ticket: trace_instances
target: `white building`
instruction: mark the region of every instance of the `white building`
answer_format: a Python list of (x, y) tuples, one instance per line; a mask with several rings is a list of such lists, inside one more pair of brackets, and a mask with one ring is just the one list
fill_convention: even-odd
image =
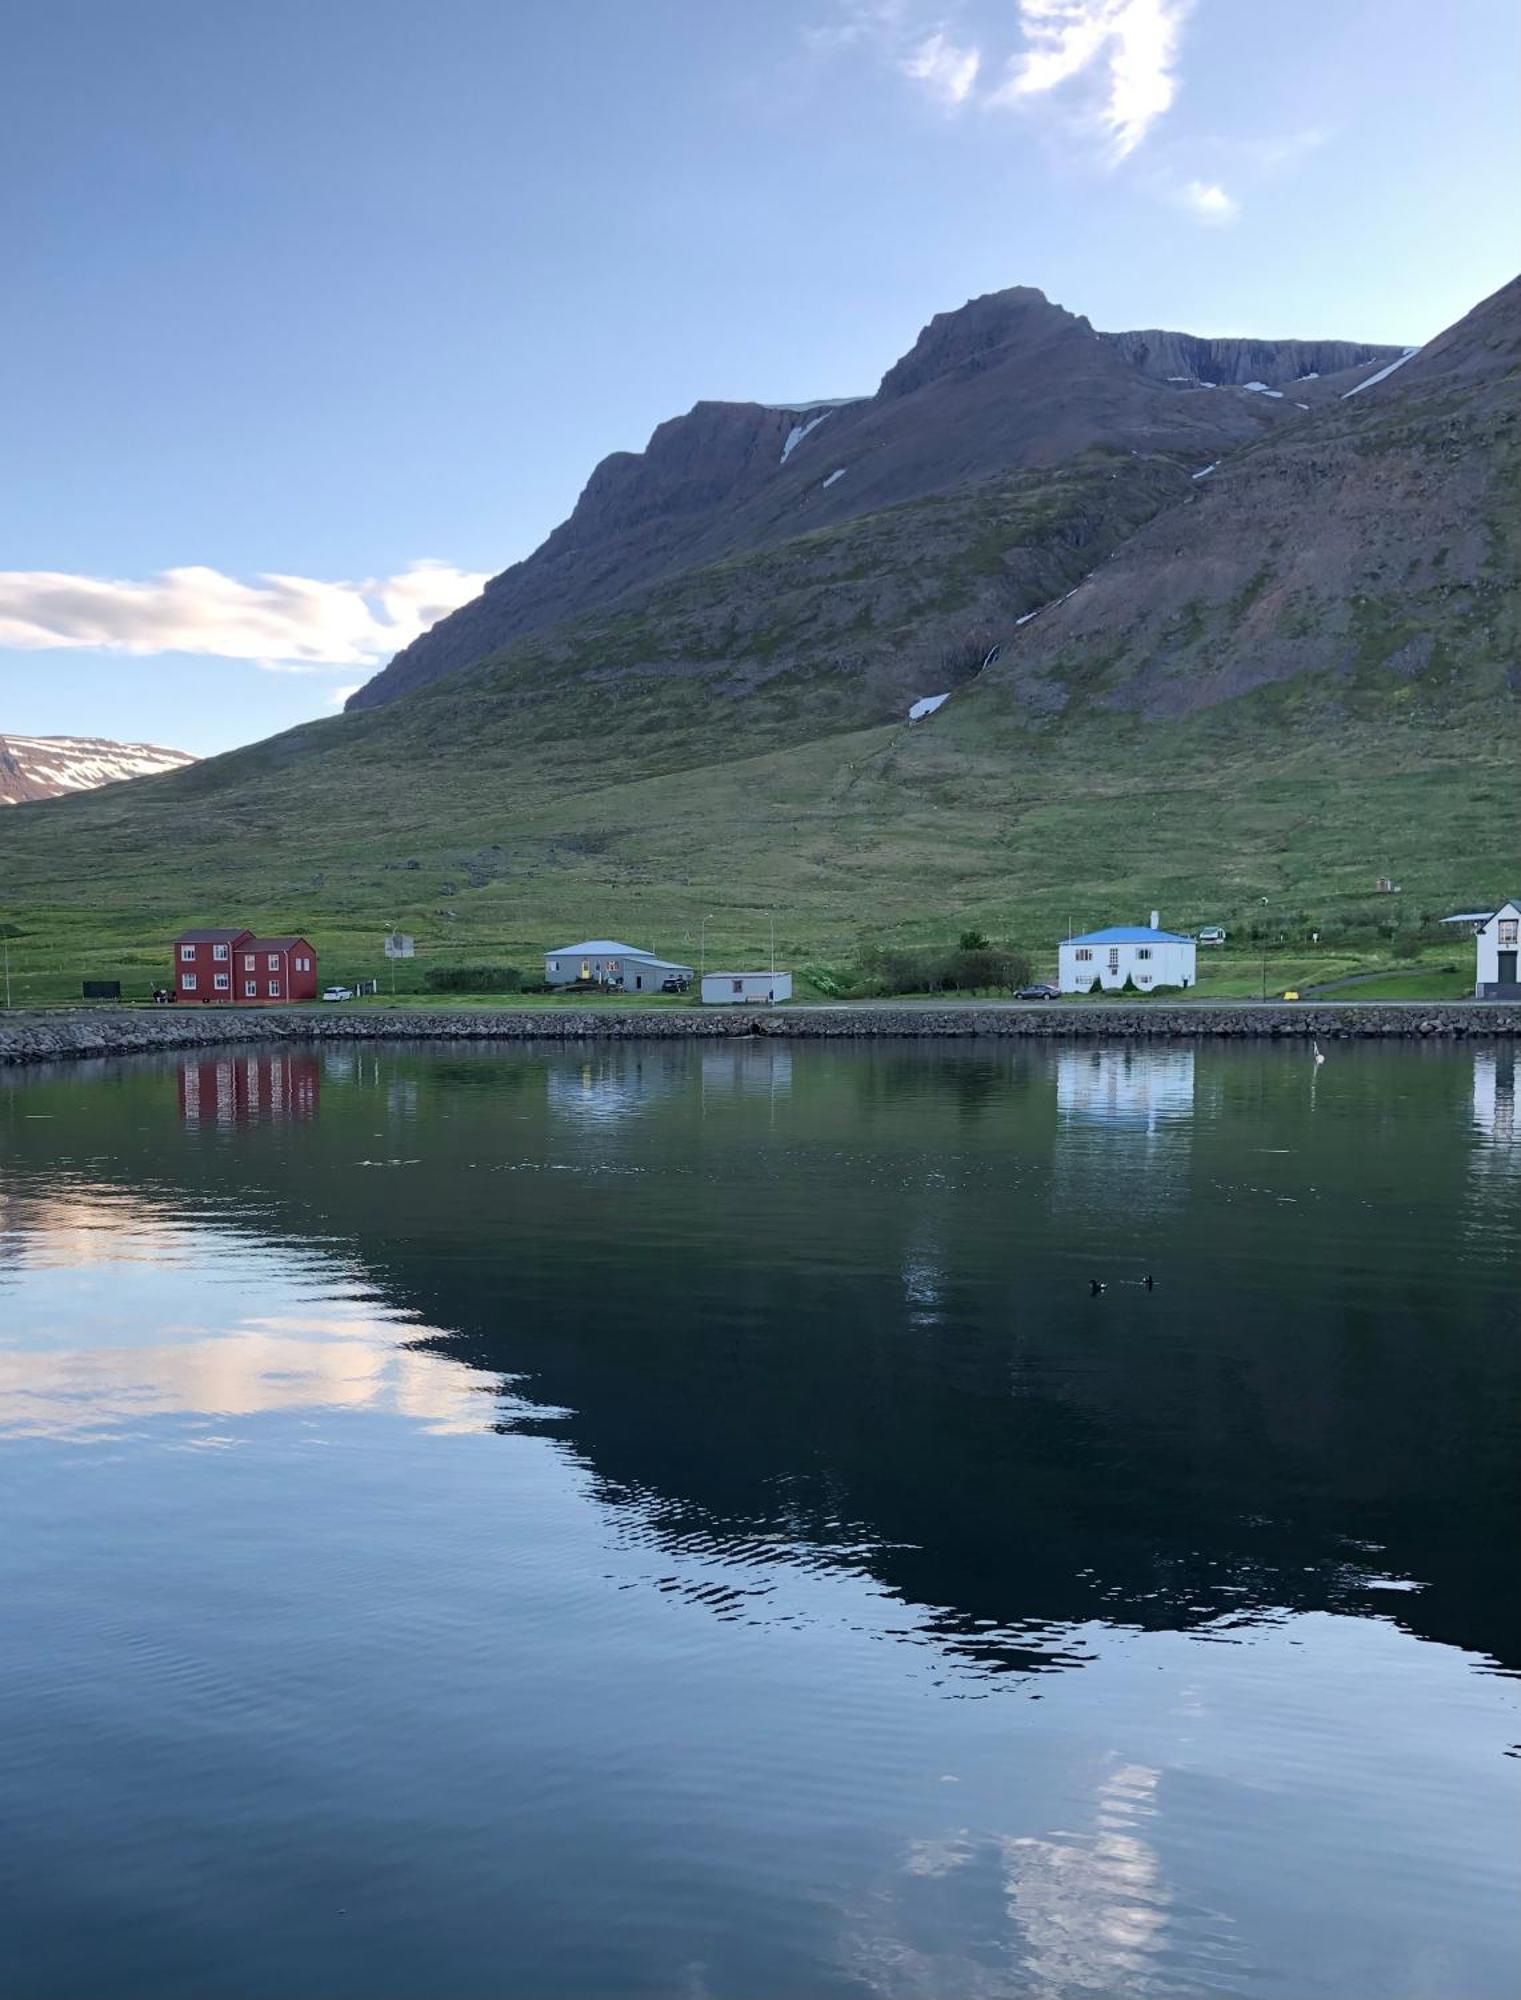
[(1518, 979), (1518, 935), (1521, 931), (1521, 906), (1514, 900), (1505, 903), (1480, 924), (1476, 931), (1477, 962), (1475, 996), (1484, 999), (1521, 999), (1521, 983)]
[(768, 1004), (789, 1000), (792, 996), (792, 978), (789, 971), (734, 972), (726, 971), (704, 973), (701, 983), (701, 997), (704, 1004)]
[(668, 978), (690, 980), (694, 973), (691, 967), (660, 959), (651, 953), (613, 940), (590, 940), (553, 950), (545, 955), (545, 980), (547, 985), (564, 987), (579, 984), (602, 984), (633, 992), (659, 992)]
[(1141, 992), (1155, 988), (1192, 988), (1196, 980), (1196, 940), (1159, 929), (1159, 913), (1153, 910), (1149, 926), (1116, 926), (1065, 939), (1059, 946), (1059, 989), (1063, 994), (1091, 992), (1096, 980), (1106, 992), (1121, 989), (1128, 978)]

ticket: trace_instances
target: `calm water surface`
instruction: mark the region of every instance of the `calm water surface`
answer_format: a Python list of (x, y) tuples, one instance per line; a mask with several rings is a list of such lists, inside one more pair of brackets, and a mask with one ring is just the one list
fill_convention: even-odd
[(832, 1048), (759, 1043), (569, 1050), (292, 1050), (0, 1077), (0, 1991), (16, 1996), (1245, 1996), (1467, 2000), (1516, 1990), (1518, 1600), (1514, 1587), (1521, 1173), (1509, 1050), (1336, 1047), (1318, 1072), (1300, 1049)]

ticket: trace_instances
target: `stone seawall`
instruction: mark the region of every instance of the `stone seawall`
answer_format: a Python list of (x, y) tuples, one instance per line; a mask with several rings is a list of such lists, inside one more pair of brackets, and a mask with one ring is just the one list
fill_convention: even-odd
[(1441, 1039), (1521, 1036), (1521, 1005), (1510, 1003), (1405, 1003), (1001, 1006), (1001, 1004), (804, 1006), (781, 1009), (563, 1009), (258, 1011), (101, 1010), (0, 1015), (0, 1066), (66, 1059), (272, 1042), (713, 1039), (762, 1035), (819, 1040), (977, 1038), (1138, 1039)]

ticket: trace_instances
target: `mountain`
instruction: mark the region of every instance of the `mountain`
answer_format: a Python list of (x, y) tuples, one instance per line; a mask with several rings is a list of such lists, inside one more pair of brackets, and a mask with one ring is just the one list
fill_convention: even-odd
[[(1348, 935), (1503, 894), (1521, 832), (1515, 805), (1519, 280), (1421, 350), (1341, 350), (1195, 354), (1195, 368), (1268, 369), (1245, 384), (1156, 380), (1182, 353), (1133, 352), (1027, 289), (1000, 293), (933, 320), (871, 398), (825, 406), (703, 405), (597, 469), (570, 520), (536, 553), (390, 665), (359, 709), (188, 768), (2, 816), (0, 875), (12, 911), (39, 911), (70, 968), (154, 965), (167, 926), (233, 909), (243, 922), (312, 933), (335, 970), (370, 971), (380, 936), (398, 922), (430, 953), (526, 959), (564, 934), (617, 934), (690, 959), (700, 932), (727, 957), (758, 950), (775, 912), (780, 948), (805, 965), (848, 959), (865, 939), (935, 940), (966, 923), (1039, 949), (1071, 922), (1161, 908), (1173, 923), (1303, 923)], [(1403, 881), (1403, 903), (1369, 905), (1373, 881)]]
[(1345, 343), (1202, 341), (1175, 334), (1102, 335), (1031, 287), (983, 296), (931, 321), (870, 397), (788, 406), (706, 402), (658, 427), (643, 453), (615, 453), (597, 466), (571, 515), (533, 555), (493, 579), (481, 595), (421, 636), (348, 701), (352, 711), (375, 707), (592, 607), (614, 605), (664, 577), (999, 475), (1052, 467), (1092, 448), (1178, 453), (1199, 464), (1275, 428), (1295, 411), (1288, 397), (1236, 390), (1205, 397), (1197, 388), (1220, 380), (1274, 383), (1322, 362), (1329, 368), (1394, 358), (1403, 350)]
[(1258, 686), (1329, 672), (1348, 692), (1368, 685), (1403, 703), (1436, 710), (1472, 679), (1479, 662), (1513, 676), (1517, 652), (1514, 508), (1518, 473), (1517, 372), (1521, 341), (1521, 281), (1517, 279), (1418, 354), (1404, 351), (1307, 420), (1199, 471), (1186, 498), (1139, 530), (1071, 599), (1055, 606), (1001, 656), (993, 675), (1042, 714), (1076, 699), (1157, 717), (1213, 706)]
[(77, 737), (31, 737), (0, 734), (0, 805), (9, 805), (87, 790), (117, 782), (177, 769), (197, 761), (186, 753), (145, 744)]

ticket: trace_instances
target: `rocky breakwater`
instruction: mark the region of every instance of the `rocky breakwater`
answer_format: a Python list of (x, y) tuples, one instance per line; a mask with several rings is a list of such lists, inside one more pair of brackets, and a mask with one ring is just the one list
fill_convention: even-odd
[(1194, 1005), (1171, 1006), (856, 1005), (720, 1010), (590, 1008), (293, 1012), (57, 1011), (0, 1016), (0, 1066), (271, 1042), (608, 1040), (755, 1037), (828, 1040), (990, 1038), (1153, 1040), (1461, 1039), (1521, 1036), (1521, 1005), (1502, 1003), (1288, 1005)]

